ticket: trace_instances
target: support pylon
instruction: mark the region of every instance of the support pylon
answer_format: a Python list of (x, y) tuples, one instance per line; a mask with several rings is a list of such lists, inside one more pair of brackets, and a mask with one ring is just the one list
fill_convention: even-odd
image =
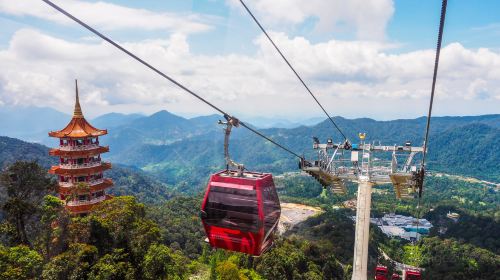
[(371, 207), (371, 195), (373, 183), (369, 182), (367, 177), (362, 176), (358, 183), (358, 188), (356, 214), (355, 239), (353, 270), (352, 280), (366, 280), (367, 278), (368, 253), (369, 241), (370, 213)]

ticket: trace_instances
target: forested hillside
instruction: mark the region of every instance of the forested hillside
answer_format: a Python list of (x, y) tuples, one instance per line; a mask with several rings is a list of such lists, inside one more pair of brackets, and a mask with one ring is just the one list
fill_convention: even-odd
[[(137, 168), (118, 164), (113, 164), (113, 169), (106, 173), (110, 178), (114, 180), (115, 186), (111, 189), (111, 193), (119, 195), (133, 195), (137, 197), (140, 202), (154, 202), (161, 203), (171, 197), (175, 192), (172, 188), (148, 175), (143, 171)], [(0, 136), (0, 170), (17, 161), (22, 160), (29, 161), (34, 160), (48, 171), (51, 165), (57, 164), (57, 158), (49, 156), (49, 148), (39, 144), (28, 143), (14, 138)]]
[[(309, 219), (278, 239), (271, 250), (258, 259), (239, 254), (210, 249), (203, 240), (204, 236), (198, 214), (201, 197), (176, 197), (164, 203), (149, 206), (138, 203), (134, 197), (119, 197), (101, 204), (92, 214), (85, 217), (70, 217), (55, 198), (47, 195), (41, 200), (29, 223), (28, 234), (31, 248), (17, 243), (13, 231), (5, 231), (10, 220), (8, 212), (4, 214), (3, 229), (0, 233), (3, 244), (0, 248), (0, 274), (3, 279), (29, 279), (39, 277), (43, 279), (155, 279), (174, 275), (181, 279), (196, 277), (200, 279), (350, 279), (354, 233), (354, 225), (350, 217), (355, 213), (346, 209), (332, 210), (331, 205), (340, 198), (324, 192), (307, 177), (290, 176), (278, 181), (282, 186), (279, 193), (287, 193), (281, 199), (322, 205), (324, 213)], [(458, 279), (465, 277), (472, 279), (495, 279), (500, 263), (500, 256), (486, 249), (479, 248), (492, 243), (480, 244), (461, 235), (459, 231), (449, 228), (449, 234), (424, 239), (417, 249), (420, 257), (416, 260), (411, 257), (408, 242), (389, 239), (373, 226), (370, 241), (370, 273), (380, 258), (378, 248), (382, 248), (396, 260), (423, 267), (426, 279), (445, 279), (449, 274)], [(416, 210), (411, 204), (395, 201), (393, 193), (388, 193), (389, 203), (394, 203), (395, 209)], [(467, 225), (481, 225), (471, 217), (463, 221)], [(433, 184), (429, 184), (429, 197), (438, 191)], [(443, 218), (444, 211), (436, 209), (433, 216)], [(374, 207), (380, 211), (378, 201), (382, 200), (379, 194)], [(463, 195), (467, 197), (472, 190), (464, 188)], [(354, 193), (350, 193), (344, 199), (352, 198)], [(425, 207), (440, 203), (436, 200)], [(495, 208), (494, 204), (489, 203), (485, 206)]]
[(5, 137), (0, 135), (0, 168), (3, 168), (8, 165), (20, 160), (36, 160), (41, 165), (48, 168), (52, 164), (56, 163), (58, 161), (54, 158), (49, 156), (49, 149), (45, 146), (39, 144), (29, 143), (13, 138)]
[[(213, 123), (206, 121), (207, 128), (199, 127), (192, 134), (192, 126), (185, 119), (176, 126), (170, 128), (164, 125), (164, 136), (154, 136), (154, 132), (144, 134), (153, 138), (144, 139), (128, 138), (128, 144), (124, 146), (120, 144), (112, 149), (111, 160), (136, 166), (154, 174), (163, 181), (170, 184), (187, 183), (190, 189), (201, 183), (209, 174), (223, 166), (223, 133), (215, 125), (216, 116), (211, 116)], [(433, 117), (429, 151), (428, 169), (471, 176), (496, 181), (500, 181), (500, 150), (493, 148), (500, 136), (500, 114), (474, 117)], [(295, 159), (245, 129), (234, 129), (230, 145), (231, 153), (235, 160), (244, 163), (250, 169), (278, 173), (297, 170), (297, 163)], [(425, 121), (425, 117), (412, 120), (378, 121), (367, 119), (358, 119), (350, 120), (338, 117), (337, 120), (340, 126), (352, 134), (347, 136), (355, 143), (358, 139), (356, 133), (362, 131), (367, 133), (367, 140), (385, 143), (389, 145), (396, 144), (400, 145), (409, 140), (418, 145), (422, 143)], [(342, 140), (331, 128), (331, 124), (326, 121), (311, 127), (303, 126), (291, 129), (263, 129), (262, 132), (293, 150), (310, 158), (314, 156), (312, 149), (312, 136), (317, 136), (323, 141), (333, 136), (334, 141), (338, 142)], [(162, 115), (173, 117), (163, 111)], [(143, 125), (147, 123), (146, 119), (142, 119)], [(120, 149), (125, 149), (126, 153), (122, 153)], [(166, 141), (165, 136), (171, 141)], [(113, 146), (113, 140), (109, 141)]]
[[(321, 207), (324, 212), (299, 224), (279, 238), (271, 250), (258, 259), (210, 248), (205, 242), (198, 211), (201, 203), (201, 192), (210, 173), (223, 166), (222, 131), (216, 124), (217, 116), (180, 120), (178, 125), (162, 123), (179, 119), (165, 111), (150, 117), (111, 116), (107, 121), (116, 122), (115, 128), (120, 142), (115, 146), (110, 138), (113, 168), (106, 173), (116, 182), (111, 192), (119, 197), (102, 204), (94, 213), (83, 218), (69, 216), (50, 188), (41, 188), (30, 197), (29, 212), (24, 216), (27, 240), (20, 242), (15, 213), (9, 210), (9, 196), (1, 182), (0, 206), (0, 279), (156, 279), (174, 275), (181, 279), (350, 279), (351, 271), (354, 226), (350, 217), (356, 213), (342, 207), (342, 202), (355, 197), (355, 185), (348, 184), (348, 194), (340, 196), (323, 189), (314, 179), (299, 173), (292, 173), (277, 177), (275, 181), (281, 201), (300, 203)], [(379, 262), (387, 264), (381, 257), (379, 249), (390, 255), (394, 260), (423, 267), (425, 279), (496, 279), (500, 260), (497, 234), (500, 223), (500, 194), (494, 186), (458, 176), (454, 177), (438, 174), (427, 177), (422, 207), (418, 209), (416, 200), (396, 200), (391, 186), (379, 186), (373, 196), (373, 216), (394, 212), (413, 216), (422, 215), (435, 224), (429, 238), (424, 238), (416, 248), (404, 240), (387, 238), (376, 226), (371, 228), (369, 272)], [(494, 148), (499, 135), (498, 116), (460, 118), (435, 118), (430, 147), (430, 170), (497, 181), (499, 150)], [(243, 162), (250, 168), (281, 174), (285, 171), (296, 171), (296, 161), (243, 129), (236, 129), (231, 142), (231, 151), (235, 159)], [(0, 165), (4, 171), (19, 160), (34, 160), (41, 165), (40, 173), (50, 179), (45, 170), (58, 160), (49, 156), (47, 147), (0, 136)], [(380, 141), (402, 141), (418, 139), (425, 119), (379, 122), (367, 119), (351, 120), (339, 119), (341, 125), (361, 128), (369, 132), (372, 126), (387, 133)], [(321, 123), (316, 126), (290, 129), (268, 129), (263, 132), (297, 151), (311, 154), (311, 134), (326, 140), (329, 123)], [(450, 210), (462, 216), (457, 223), (445, 217)], [(406, 135), (397, 134), (403, 128), (413, 133)], [(163, 131), (154, 128), (161, 124)]]
[[(104, 115), (95, 119), (97, 128), (108, 128), (110, 135), (101, 139), (101, 143), (112, 146), (108, 156), (112, 162), (134, 166), (153, 173), (164, 182), (175, 185), (185, 182), (189, 185), (188, 189), (196, 189), (195, 185), (201, 183), (200, 179), (223, 166), (222, 144), (223, 140), (222, 128), (216, 123), (223, 116), (213, 115), (187, 119), (165, 111), (160, 111), (150, 116), (113, 114)], [(500, 115), (485, 115), (481, 116), (451, 117), (432, 117), (429, 151), (429, 168), (450, 173), (467, 175), (495, 181), (500, 181), (500, 150), (494, 148), (500, 134)], [(379, 121), (365, 118), (351, 119), (336, 117), (335, 120), (353, 142), (357, 142), (357, 132), (367, 132), (367, 141), (380, 141), (388, 145), (401, 144), (409, 140), (415, 145), (422, 144), (426, 118)], [(244, 162), (249, 169), (281, 173), (296, 170), (296, 160), (242, 128), (233, 130), (231, 145), (232, 156), (238, 161)], [(311, 149), (313, 135), (324, 141), (332, 136), (335, 142), (342, 142), (341, 138), (328, 121), (324, 121), (312, 126), (302, 126), (290, 129), (278, 128), (261, 129), (262, 132), (297, 152), (310, 157), (314, 154)], [(20, 124), (3, 130), (7, 132), (20, 131), (16, 135), (22, 135), (35, 130)], [(38, 141), (52, 145), (56, 144), (45, 134), (40, 134)], [(52, 130), (61, 128), (65, 125), (59, 122), (43, 122), (53, 124)], [(55, 111), (45, 114), (52, 118), (62, 118)], [(21, 122), (14, 119), (12, 123)]]

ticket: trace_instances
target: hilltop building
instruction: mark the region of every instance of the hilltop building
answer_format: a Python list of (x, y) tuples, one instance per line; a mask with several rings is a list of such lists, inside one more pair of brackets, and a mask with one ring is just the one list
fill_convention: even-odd
[(383, 233), (390, 237), (399, 237), (408, 240), (416, 240), (420, 239), (421, 235), (428, 234), (430, 229), (433, 225), (429, 221), (425, 219), (418, 219), (413, 217), (393, 214), (387, 214), (380, 218), (371, 218), (371, 223), (375, 224), (381, 229)]
[(67, 126), (61, 130), (49, 132), (50, 137), (59, 138), (59, 147), (50, 150), (50, 155), (59, 157), (59, 165), (52, 166), (48, 173), (57, 175), (59, 183), (59, 198), (64, 202), (67, 209), (74, 214), (85, 214), (91, 211), (92, 207), (112, 197), (106, 194), (106, 189), (110, 188), (113, 184), (112, 179), (104, 178), (103, 171), (111, 169), (111, 164), (101, 161), (101, 154), (109, 151), (109, 147), (99, 146), (99, 136), (107, 135), (107, 130), (98, 129), (89, 124), (83, 115), (79, 100), (78, 86), (75, 80), (76, 92), (76, 98), (73, 117)]

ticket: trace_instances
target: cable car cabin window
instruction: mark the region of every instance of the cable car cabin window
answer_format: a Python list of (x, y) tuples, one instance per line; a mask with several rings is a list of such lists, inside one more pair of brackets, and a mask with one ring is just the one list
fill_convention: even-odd
[(266, 236), (270, 230), (271, 230), (278, 220), (281, 210), (278, 197), (276, 192), (274, 188), (270, 186), (263, 189), (264, 207), (264, 214), (265, 216), (264, 221), (265, 230)]
[(223, 187), (211, 186), (205, 210), (207, 214), (206, 223), (210, 225), (250, 232), (257, 232), (259, 228), (258, 208), (256, 192), (255, 190), (251, 190)]

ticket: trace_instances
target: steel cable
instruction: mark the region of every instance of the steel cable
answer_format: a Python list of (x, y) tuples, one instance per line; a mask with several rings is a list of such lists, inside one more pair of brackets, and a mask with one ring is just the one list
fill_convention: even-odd
[(440, 19), (437, 44), (436, 49), (434, 68), (432, 84), (431, 91), (431, 95), (428, 112), (425, 132), (424, 141), (423, 153), (422, 158), (421, 165), (418, 176), (419, 184), (419, 206), (420, 204), (420, 198), (422, 197), (425, 175), (425, 162), (427, 154), (428, 141), (429, 139), (430, 125), (432, 113), (433, 104), (435, 93), (435, 89), (437, 78), (440, 54), (442, 44), (442, 40), (446, 13), (447, 4), (447, 0), (443, 0), (442, 3)]
[[(420, 171), (421, 173), (419, 177), (420, 182), (420, 186), (419, 190), (417, 208), (417, 224), (416, 231), (417, 247), (419, 247), (418, 242), (420, 220), (422, 211), (421, 210), (422, 207), (421, 203), (425, 173), (425, 158), (426, 160), (428, 142), (429, 138), (430, 124), (432, 113), (433, 104), (435, 92), (435, 87), (437, 79), (437, 75), (441, 48), (447, 6), (447, 0), (443, 0), (442, 3), (440, 19), (438, 35), (435, 58), (433, 77), (431, 92), (431, 95), (428, 112), (425, 133), (424, 142), (424, 146), (421, 165)], [(415, 257), (417, 254), (415, 252)]]
[(298, 73), (284, 55), (257, 19), (243, 1), (244, 0), (240, 0), (240, 2), (262, 31), (286, 63), (308, 92), (311, 96), (316, 102), (326, 115), (330, 121), (339, 132), (344, 138), (344, 140), (348, 140), (346, 136), (332, 118), (324, 108), (322, 105), (303, 80)]
[[(93, 33), (109, 43), (118, 49), (155, 72), (164, 78), (168, 80), (183, 90), (187, 92), (206, 104), (212, 108), (225, 116), (230, 116), (230, 115), (210, 102), (200, 96), (177, 81), (137, 56), (114, 41), (74, 16), (49, 0), (41, 0), (50, 6), (74, 21)], [(248, 125), (240, 121), (240, 125), (241, 125), (257, 135), (272, 143), (278, 147), (291, 154), (301, 159), (301, 156), (280, 144), (256, 130), (252, 128)]]

